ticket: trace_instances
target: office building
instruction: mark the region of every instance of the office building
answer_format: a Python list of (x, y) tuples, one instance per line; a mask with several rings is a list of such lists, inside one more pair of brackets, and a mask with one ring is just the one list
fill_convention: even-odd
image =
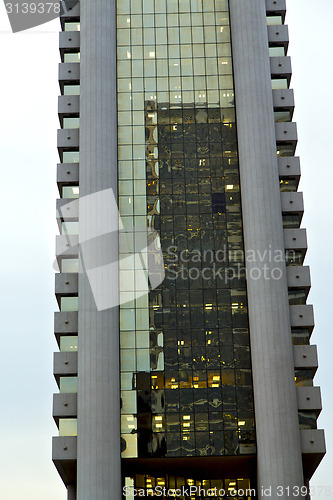
[[(57, 256), (60, 271), (56, 276), (56, 293), (60, 310), (55, 315), (55, 334), (61, 351), (55, 353), (54, 370), (60, 393), (54, 396), (53, 414), (60, 432), (53, 442), (53, 460), (68, 490), (68, 500), (119, 500), (124, 485), (129, 498), (134, 498), (134, 489), (197, 487), (191, 498), (208, 497), (207, 489), (217, 488), (217, 495), (240, 499), (257, 498), (301, 498), (325, 451), (324, 436), (316, 422), (321, 409), (320, 389), (312, 383), (318, 365), (316, 349), (309, 340), (314, 326), (313, 307), (306, 303), (310, 285), (309, 267), (303, 265), (307, 248), (306, 231), (300, 227), (303, 213), (303, 196), (298, 190), (301, 163), (296, 155), (297, 133), (293, 119), (294, 95), (289, 87), (291, 74), (284, 0), (86, 0), (70, 5), (61, 17), (59, 81), (60, 85), (58, 147), (60, 159), (57, 175), (60, 196), (57, 213), (61, 234), (57, 240)], [(112, 196), (118, 201), (120, 220)]]

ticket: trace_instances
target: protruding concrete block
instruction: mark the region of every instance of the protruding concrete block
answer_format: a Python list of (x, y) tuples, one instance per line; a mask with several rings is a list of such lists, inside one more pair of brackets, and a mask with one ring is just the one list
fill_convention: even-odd
[(311, 368), (314, 372), (318, 369), (318, 364), (317, 345), (293, 345), (294, 353), (294, 364), (296, 369), (307, 369)]

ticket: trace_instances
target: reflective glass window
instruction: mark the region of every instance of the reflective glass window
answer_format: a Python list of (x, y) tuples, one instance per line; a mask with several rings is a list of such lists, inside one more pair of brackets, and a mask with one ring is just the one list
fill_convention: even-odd
[(75, 418), (60, 418), (59, 421), (59, 436), (77, 436), (77, 419)]
[(63, 311), (78, 311), (78, 297), (76, 296), (74, 297), (61, 297), (60, 310)]
[(64, 151), (62, 157), (62, 162), (65, 163), (79, 163), (79, 151)]
[(77, 393), (77, 383), (78, 385), (77, 377), (60, 377), (60, 393)]
[(64, 23), (64, 31), (80, 31), (80, 23), (79, 21), (71, 22), (69, 21)]
[(61, 262), (61, 272), (64, 273), (77, 273), (78, 271), (78, 259), (62, 259)]
[(78, 198), (79, 196), (79, 187), (77, 186), (63, 186), (62, 189), (62, 198)]
[(78, 337), (76, 336), (61, 336), (60, 339), (60, 351), (63, 352), (74, 352), (78, 350)]
[(79, 118), (77, 117), (64, 117), (63, 120), (63, 127), (61, 127), (65, 129), (68, 128), (79, 128), (80, 124)]

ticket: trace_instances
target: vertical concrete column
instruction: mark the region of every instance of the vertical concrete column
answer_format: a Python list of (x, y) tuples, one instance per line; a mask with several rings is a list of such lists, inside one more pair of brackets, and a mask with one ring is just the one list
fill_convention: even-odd
[[(79, 275), (79, 288), (78, 407), (77, 500), (101, 500), (120, 499), (121, 493), (120, 425), (119, 342), (119, 318), (118, 307), (98, 310), (95, 301), (97, 295), (92, 293), (87, 273), (83, 270), (87, 262), (100, 270), (99, 277), (102, 290), (112, 288), (116, 296), (118, 292), (118, 272), (115, 265), (112, 277), (109, 272), (103, 274), (103, 266), (111, 262), (117, 262), (118, 252), (117, 234), (118, 214), (116, 209), (111, 210), (110, 197), (97, 194), (104, 190), (112, 190), (117, 200), (117, 156), (116, 33), (116, 0), (81, 0), (80, 5), (81, 10), (80, 119), (80, 171), (79, 175), (80, 191), (80, 242), (92, 238), (89, 245), (81, 248), (80, 262), (82, 271)], [(112, 238), (104, 241), (102, 234), (112, 232)]]
[(272, 488), (270, 499), (289, 498), (287, 490), (279, 497), (277, 490), (278, 485), (283, 488), (303, 485), (303, 476), (300, 437), (298, 421), (287, 285), (285, 264), (282, 258), (284, 254), (284, 245), (275, 132), (266, 18), (265, 0), (230, 0), (232, 47), (234, 71), (241, 189), (244, 231), (244, 242), (247, 255), (246, 265), (248, 274), (247, 280), (256, 424), (258, 454), (257, 461), (259, 498), (264, 498), (261, 488)]

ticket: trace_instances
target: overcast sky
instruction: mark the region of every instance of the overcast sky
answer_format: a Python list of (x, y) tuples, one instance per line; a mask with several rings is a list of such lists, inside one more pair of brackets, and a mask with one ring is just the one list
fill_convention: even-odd
[[(51, 436), (57, 434), (52, 419), (52, 394), (56, 389), (52, 373), (52, 358), (56, 345), (53, 335), (53, 314), (56, 304), (53, 294), (53, 279), (52, 263), (54, 256), (56, 177), (57, 150), (56, 144), (58, 80), (58, 20), (20, 34), (12, 34), (2, 2), (0, 7), (1, 101), (1, 208), (2, 218), (0, 273), (0, 306), (1, 328), (0, 371), (1, 417), (0, 434), (0, 500), (65, 500), (66, 492), (51, 461)], [(301, 157), (302, 177), (300, 188), (304, 193), (305, 211), (303, 226), (307, 228), (309, 248), (306, 261), (312, 272), (312, 287), (308, 302), (314, 304), (316, 324), (311, 343), (318, 344), (320, 366), (314, 383), (322, 388), (323, 410), (318, 422), (320, 428), (325, 428), (327, 444), (329, 451), (313, 479), (312, 485), (333, 486), (333, 457), (332, 452), (333, 438), (332, 363), (333, 341), (331, 308), (333, 276), (331, 254), (333, 240), (332, 227), (333, 179), (331, 153), (333, 140), (332, 127), (332, 35), (333, 1), (327, 0), (287, 0), (290, 35), (290, 51), (293, 67), (291, 87), (295, 89), (296, 106), (295, 119), (298, 123), (299, 140), (297, 154)]]

